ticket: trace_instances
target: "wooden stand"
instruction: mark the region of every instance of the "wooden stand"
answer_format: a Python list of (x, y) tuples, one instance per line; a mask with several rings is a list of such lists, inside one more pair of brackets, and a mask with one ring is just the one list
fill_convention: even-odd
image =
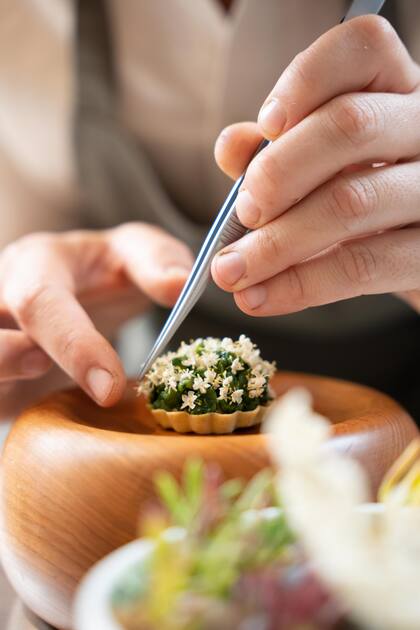
[[(227, 477), (250, 477), (269, 463), (265, 437), (256, 429), (225, 436), (178, 435), (158, 428), (142, 400), (129, 391), (125, 399), (112, 409), (100, 409), (78, 389), (57, 394), (26, 411), (15, 424), (6, 444), (2, 463), (1, 522), (1, 551), (6, 572), (21, 599), (41, 618), (60, 628), (69, 628), (71, 623), (71, 598), (80, 578), (93, 563), (114, 549), (134, 538), (139, 516), (154, 498), (153, 477), (156, 471), (166, 469), (178, 475), (186, 459), (192, 456), (219, 463)], [(417, 429), (407, 413), (388, 397), (367, 388), (339, 381), (297, 374), (279, 374), (275, 376), (273, 385), (278, 396), (296, 384), (312, 391), (317, 410), (332, 420), (334, 431), (332, 446), (352, 454), (364, 464), (375, 490), (384, 472), (417, 433)]]

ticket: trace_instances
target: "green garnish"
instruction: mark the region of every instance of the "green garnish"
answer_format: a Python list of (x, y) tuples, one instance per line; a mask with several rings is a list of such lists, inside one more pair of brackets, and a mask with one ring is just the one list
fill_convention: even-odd
[[(145, 567), (138, 569), (138, 579), (131, 570), (120, 583), (113, 593), (113, 607), (126, 628), (156, 628), (167, 630), (182, 628), (194, 630), (201, 628), (202, 615), (217, 605), (227, 606), (244, 574), (257, 575), (272, 563), (283, 561), (290, 556), (294, 540), (279, 505), (272, 471), (265, 470), (258, 474), (247, 484), (237, 479), (224, 482), (219, 469), (212, 467), (205, 468), (201, 462), (194, 460), (186, 463), (181, 484), (167, 473), (160, 473), (156, 479), (156, 486), (163, 508), (163, 512), (151, 512), (143, 523), (142, 533), (154, 541), (154, 550)], [(175, 542), (165, 535), (169, 527), (179, 527), (183, 535)], [(268, 506), (275, 507), (269, 517), (262, 516), (261, 509)]]
[(137, 391), (146, 395), (153, 409), (163, 409), (167, 411), (185, 410), (194, 415), (216, 412), (229, 414), (238, 411), (250, 411), (261, 405), (265, 405), (270, 400), (269, 381), (274, 372), (275, 365), (261, 359), (259, 351), (249, 338), (242, 335), (236, 342), (227, 337), (221, 340), (214, 338), (198, 339), (188, 344), (182, 343), (176, 352), (167, 353), (158, 359), (139, 386)]

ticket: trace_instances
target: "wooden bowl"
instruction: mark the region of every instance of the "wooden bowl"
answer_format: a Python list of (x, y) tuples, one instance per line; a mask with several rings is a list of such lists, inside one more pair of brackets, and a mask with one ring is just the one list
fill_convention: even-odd
[[(40, 617), (59, 628), (70, 628), (71, 597), (80, 579), (93, 563), (135, 537), (139, 513), (153, 498), (153, 477), (156, 470), (167, 469), (178, 475), (186, 458), (196, 456), (219, 463), (227, 477), (250, 477), (269, 463), (264, 437), (256, 428), (226, 436), (179, 435), (156, 426), (144, 402), (130, 390), (123, 401), (111, 409), (101, 409), (79, 390), (69, 390), (51, 396), (23, 413), (14, 426), (6, 443), (2, 461), (0, 507), (1, 522), (0, 541), (3, 563), (9, 578), (22, 600)], [(305, 386), (313, 395), (316, 410), (332, 420), (334, 432), (331, 446), (351, 453), (364, 464), (375, 490), (383, 474), (418, 431), (407, 413), (389, 397), (365, 387), (331, 379), (281, 372), (274, 377), (273, 386), (277, 396), (296, 385)]]

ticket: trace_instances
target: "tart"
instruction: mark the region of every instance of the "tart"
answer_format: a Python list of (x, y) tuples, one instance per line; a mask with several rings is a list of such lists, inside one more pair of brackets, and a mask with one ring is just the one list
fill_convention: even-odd
[(201, 434), (228, 434), (239, 428), (248, 428), (261, 422), (272, 398), (269, 385), (269, 381), (275, 370), (275, 364), (261, 359), (259, 348), (247, 337), (242, 334), (236, 342), (230, 338), (221, 339), (210, 337), (197, 339), (188, 343), (183, 342), (177, 351), (168, 353), (160, 357), (138, 385), (138, 393), (147, 396), (150, 409), (157, 423), (165, 429), (172, 429), (179, 433), (191, 432)]

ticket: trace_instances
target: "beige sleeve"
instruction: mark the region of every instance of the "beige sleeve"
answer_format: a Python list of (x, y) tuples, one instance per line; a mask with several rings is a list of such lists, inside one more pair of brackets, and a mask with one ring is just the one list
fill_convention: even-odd
[(71, 125), (73, 105), (72, 50), (74, 20), (72, 0), (2, 0), (0, 12), (0, 248), (20, 235), (41, 230), (61, 230), (79, 226), (76, 178), (73, 158)]

